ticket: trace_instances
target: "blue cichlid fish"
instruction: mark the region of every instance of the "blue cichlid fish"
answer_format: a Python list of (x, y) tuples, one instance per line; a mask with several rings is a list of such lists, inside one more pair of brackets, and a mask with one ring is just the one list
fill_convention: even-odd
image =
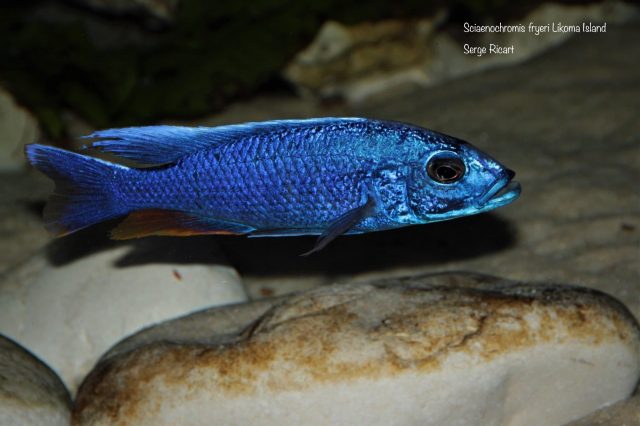
[(149, 166), (133, 168), (49, 146), (34, 144), (26, 146), (26, 154), (31, 164), (54, 180), (57, 188), (43, 211), (47, 228), (59, 237), (105, 220), (128, 215), (112, 232), (113, 239), (126, 239), (152, 235), (245, 234), (252, 236), (278, 236), (321, 235), (310, 253), (316, 251), (341, 234), (356, 234), (445, 220), (485, 212), (512, 202), (520, 195), (520, 185), (512, 180), (514, 173), (464, 141), (409, 124), (360, 118), (319, 118), (302, 120), (283, 120), (210, 127), (151, 126), (101, 130), (86, 137), (98, 139), (88, 146)]

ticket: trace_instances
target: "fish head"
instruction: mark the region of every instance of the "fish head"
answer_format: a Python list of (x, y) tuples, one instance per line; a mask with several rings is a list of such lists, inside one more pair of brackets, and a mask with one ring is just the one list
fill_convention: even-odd
[(407, 185), (410, 208), (422, 223), (440, 221), (485, 212), (510, 203), (519, 197), (521, 191), (519, 183), (514, 181), (515, 172), (507, 168), (491, 157), (466, 142), (440, 134), (435, 143), (432, 136), (426, 152), (415, 167)]

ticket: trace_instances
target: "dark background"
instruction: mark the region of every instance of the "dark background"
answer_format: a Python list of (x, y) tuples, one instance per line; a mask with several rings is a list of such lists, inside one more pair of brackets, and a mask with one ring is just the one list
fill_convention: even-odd
[(445, 7), (449, 14), (440, 31), (460, 32), (462, 22), (491, 23), (523, 16), (541, 3), (536, 1), (478, 0), (437, 1), (409, 0), (390, 1), (386, 0), (352, 1), (326, 0), (249, 0), (231, 1), (181, 0), (169, 18), (158, 16), (131, 1), (128, 8), (118, 8), (115, 1), (24, 1), (4, 0), (0, 9), (0, 83), (36, 115), (46, 136), (61, 143), (69, 133), (62, 116), (64, 110), (72, 111), (95, 128), (149, 124), (162, 119), (195, 118), (220, 109), (233, 100), (266, 91), (293, 91), (278, 75), (288, 61), (311, 41), (323, 22), (334, 20), (347, 24), (396, 18), (413, 19), (432, 16)]

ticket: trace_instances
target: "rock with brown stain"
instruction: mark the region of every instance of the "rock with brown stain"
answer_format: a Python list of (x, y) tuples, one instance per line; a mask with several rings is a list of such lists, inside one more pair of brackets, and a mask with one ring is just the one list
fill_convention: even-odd
[(490, 277), (456, 274), (324, 287), (285, 298), (211, 310), (160, 325), (127, 339), (104, 356), (79, 390), (73, 417), (74, 425), (248, 425), (315, 425), (338, 424), (399, 425), (560, 425), (631, 395), (640, 375), (640, 330), (636, 321), (622, 304), (602, 293), (579, 287), (517, 283)]
[(0, 335), (0, 425), (41, 426), (63, 426), (69, 424), (71, 400), (65, 386), (52, 370), (15, 342)]

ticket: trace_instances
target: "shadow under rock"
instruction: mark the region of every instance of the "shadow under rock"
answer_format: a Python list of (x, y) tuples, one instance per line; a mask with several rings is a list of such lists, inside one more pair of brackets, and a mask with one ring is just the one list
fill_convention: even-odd
[(226, 257), (242, 276), (301, 275), (319, 273), (334, 275), (351, 274), (397, 267), (434, 264), (471, 258), (505, 250), (514, 245), (516, 240), (515, 230), (508, 221), (490, 213), (455, 220), (374, 233), (339, 237), (323, 250), (308, 257), (299, 257), (313, 246), (316, 237), (272, 238), (254, 238), (220, 237), (218, 241)]

